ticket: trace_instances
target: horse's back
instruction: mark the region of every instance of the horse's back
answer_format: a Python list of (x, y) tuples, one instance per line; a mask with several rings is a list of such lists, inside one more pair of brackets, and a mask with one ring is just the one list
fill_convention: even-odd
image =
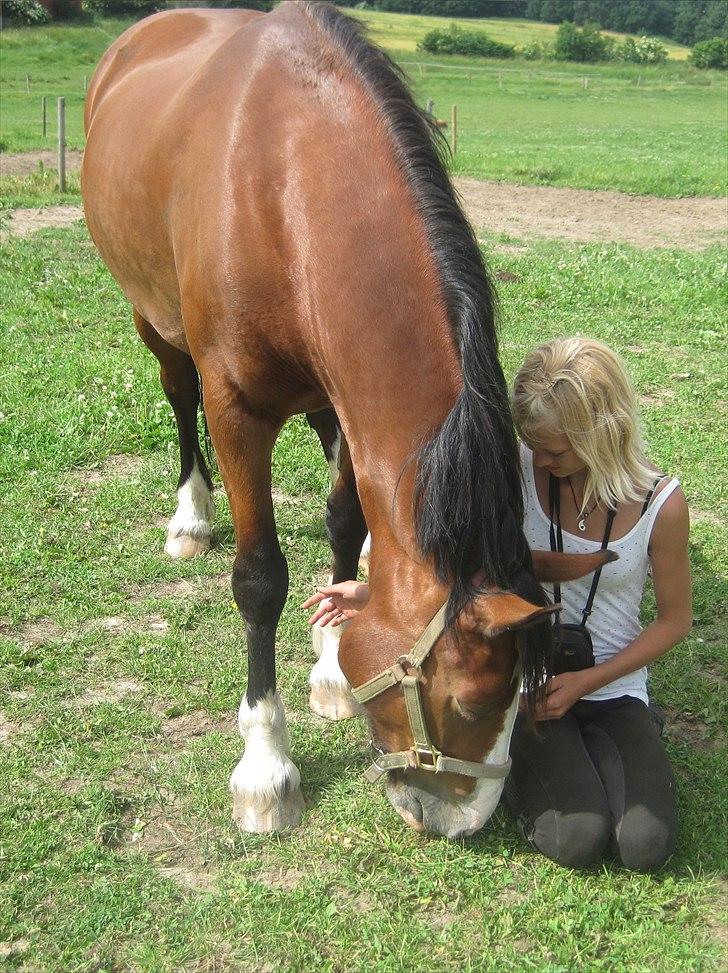
[(156, 79), (156, 86), (173, 91), (179, 77), (191, 75), (205, 58), (232, 34), (264, 15), (258, 12), (246, 10), (231, 10), (219, 11), (202, 8), (190, 10), (174, 10), (160, 13), (142, 20), (123, 33), (107, 50), (96, 69), (87, 94), (85, 120), (87, 133), (99, 104), (114, 85), (127, 79), (136, 71), (155, 66), (161, 70)]
[(254, 71), (256, 37), (246, 37), (265, 16), (254, 11), (195, 9), (164, 12), (141, 21), (118, 38), (103, 57), (89, 88), (85, 118), (87, 139), (82, 175), (84, 203), (88, 227), (99, 251), (129, 299), (171, 344), (188, 350), (182, 320), (179, 273), (181, 256), (189, 249), (177, 239), (185, 223), (198, 226), (209, 211), (209, 224), (220, 224), (215, 208), (224, 192), (222, 185), (223, 155), (230, 136), (231, 113), (224, 103), (231, 100), (235, 82), (216, 66), (226, 45), (232, 41), (241, 58), (240, 72)]

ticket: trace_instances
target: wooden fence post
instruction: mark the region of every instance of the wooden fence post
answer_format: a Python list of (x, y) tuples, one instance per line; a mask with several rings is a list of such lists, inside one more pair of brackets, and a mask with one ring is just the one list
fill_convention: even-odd
[(30, 85), (30, 78), (29, 74), (26, 74), (26, 88), (27, 94), (30, 94), (31, 90)]
[(47, 97), (43, 95), (42, 100), (42, 128), (43, 138), (47, 137)]
[(452, 153), (454, 157), (457, 150), (457, 105), (453, 105), (452, 108), (451, 118), (452, 140)]
[(62, 194), (66, 189), (65, 140), (65, 97), (59, 97), (57, 102), (58, 120), (58, 176), (59, 190)]

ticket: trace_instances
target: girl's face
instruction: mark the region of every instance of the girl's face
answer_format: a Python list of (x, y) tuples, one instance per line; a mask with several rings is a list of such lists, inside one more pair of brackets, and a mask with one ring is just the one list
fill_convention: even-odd
[(573, 475), (586, 469), (584, 462), (574, 452), (568, 439), (563, 435), (538, 430), (526, 443), (532, 450), (534, 466), (540, 468), (557, 477), (561, 478)]

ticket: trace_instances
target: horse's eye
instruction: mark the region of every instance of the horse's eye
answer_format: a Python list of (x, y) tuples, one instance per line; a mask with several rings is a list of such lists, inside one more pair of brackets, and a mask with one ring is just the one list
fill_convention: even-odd
[(497, 703), (485, 704), (466, 702), (455, 697), (452, 697), (452, 706), (455, 712), (464, 719), (469, 722), (475, 722), (476, 720), (484, 718), (499, 712), (501, 708)]

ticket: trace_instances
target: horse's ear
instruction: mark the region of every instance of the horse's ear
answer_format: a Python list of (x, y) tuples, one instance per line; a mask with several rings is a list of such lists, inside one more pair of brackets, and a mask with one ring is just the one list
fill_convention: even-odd
[(534, 569), (537, 579), (541, 582), (562, 582), (574, 580), (595, 571), (606, 564), (616, 560), (620, 557), (616, 552), (605, 549), (586, 554), (567, 554), (559, 552), (543, 551), (532, 551)]
[(482, 637), (493, 637), (508, 631), (512, 631), (529, 626), (543, 620), (547, 616), (558, 610), (561, 606), (536, 606), (515, 594), (507, 592), (492, 592), (478, 595), (464, 610), (461, 623), (465, 629), (475, 629)]

